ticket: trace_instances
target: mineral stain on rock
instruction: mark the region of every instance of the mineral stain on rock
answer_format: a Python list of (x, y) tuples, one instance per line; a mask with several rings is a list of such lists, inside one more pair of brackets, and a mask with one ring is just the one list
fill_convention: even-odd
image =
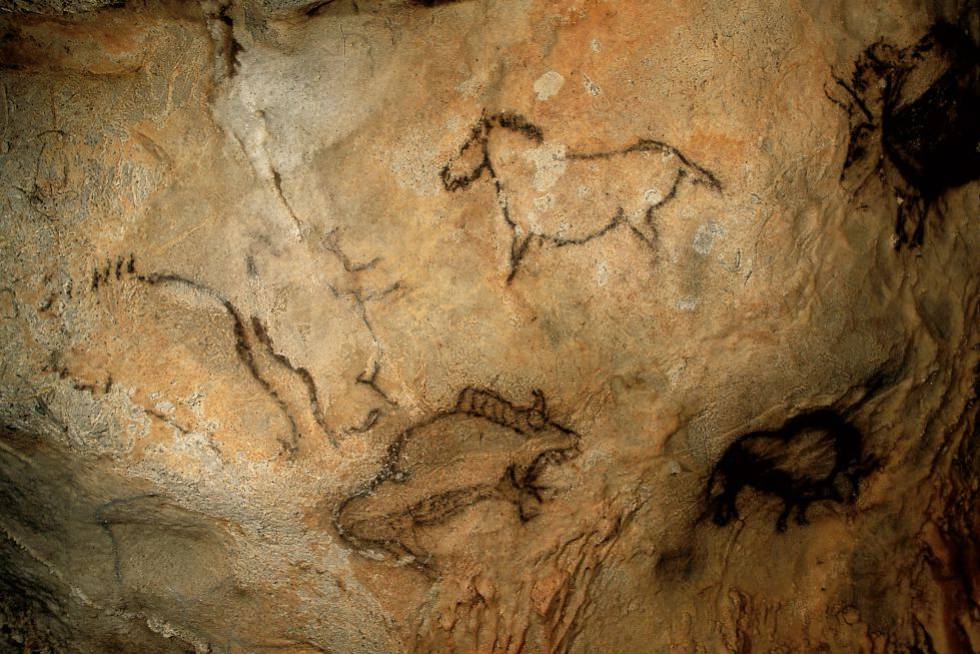
[[(112, 3), (106, 0), (0, 0), (0, 652), (370, 654), (546, 654), (698, 652), (980, 652), (979, 311), (976, 96), (977, 3), (957, 0), (759, 2), (755, 0), (221, 0)], [(893, 234), (899, 253), (881, 250)]]

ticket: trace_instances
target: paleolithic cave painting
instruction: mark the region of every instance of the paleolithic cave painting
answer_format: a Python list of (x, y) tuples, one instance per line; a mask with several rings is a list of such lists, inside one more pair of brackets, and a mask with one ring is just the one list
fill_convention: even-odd
[[(279, 439), (284, 454), (291, 456), (297, 453), (302, 438), (319, 434), (325, 437), (336, 447), (338, 443), (338, 431), (329, 426), (323, 413), (316, 382), (308, 369), (294, 364), (289, 358), (277, 350), (267, 327), (258, 316), (247, 317), (232, 302), (210, 287), (179, 275), (164, 273), (142, 273), (137, 270), (135, 258), (132, 254), (109, 262), (102, 268), (93, 271), (89, 288), (94, 291), (111, 282), (129, 279), (151, 286), (185, 288), (217, 303), (228, 315), (234, 333), (236, 356), (265, 394), (276, 403), (289, 426), (289, 437)], [(365, 431), (374, 425), (380, 415), (379, 409), (372, 409), (361, 427), (354, 427), (349, 431)], [(162, 418), (159, 414), (148, 411), (153, 417)]]
[(533, 241), (559, 247), (581, 245), (610, 233), (618, 227), (625, 227), (646, 247), (653, 248), (657, 238), (656, 212), (675, 200), (685, 181), (720, 193), (722, 185), (713, 173), (694, 162), (674, 146), (662, 141), (642, 139), (623, 149), (591, 152), (568, 152), (561, 143), (547, 141), (542, 130), (519, 114), (505, 112), (481, 117), (456, 155), (441, 170), (443, 187), (450, 192), (463, 191), (486, 174), (493, 185), (502, 216), (512, 235), (507, 282), (512, 282)]
[(881, 41), (872, 44), (857, 59), (849, 81), (834, 76), (836, 93), (828, 89), (828, 97), (846, 111), (849, 119), (849, 142), (840, 179), (857, 195), (872, 181), (878, 179), (885, 190), (893, 193), (897, 203), (894, 232), (896, 249), (915, 248), (923, 244), (927, 218), (932, 211), (937, 221), (943, 219), (939, 202), (948, 191), (980, 178), (980, 73), (980, 50), (963, 29), (940, 21), (915, 45), (902, 49)]
[(578, 454), (579, 434), (551, 419), (543, 393), (534, 390), (532, 404), (519, 407), (491, 390), (468, 387), (459, 392), (455, 405), (402, 432), (389, 447), (380, 472), (365, 486), (339, 503), (334, 510), (334, 526), (343, 541), (366, 556), (388, 556), (430, 574), (435, 564), (418, 539), (416, 530), (446, 522), (469, 507), (490, 500), (512, 503), (521, 522), (532, 519), (549, 496), (549, 490), (538, 483), (547, 466), (561, 464)]
[(823, 500), (846, 504), (853, 503), (859, 494), (859, 481), (873, 469), (875, 462), (864, 454), (862, 433), (834, 410), (818, 409), (794, 417), (777, 430), (751, 432), (736, 439), (725, 451), (710, 475), (706, 490), (709, 510), (716, 525), (723, 526), (740, 517), (736, 504), (741, 490), (748, 488), (780, 498), (784, 505), (776, 523), (776, 531), (786, 532), (788, 520), (795, 509), (797, 525), (808, 525), (806, 511), (812, 503)]

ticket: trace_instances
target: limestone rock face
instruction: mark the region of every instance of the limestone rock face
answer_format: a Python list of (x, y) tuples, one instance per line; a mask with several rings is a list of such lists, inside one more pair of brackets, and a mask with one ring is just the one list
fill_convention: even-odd
[(910, 0), (684, 1), (594, 0), (65, 2), (4, 1), (0, 27), (0, 613), (5, 652), (592, 653), (603, 652), (967, 652), (980, 650), (977, 399), (980, 350), (978, 15), (970, 3)]

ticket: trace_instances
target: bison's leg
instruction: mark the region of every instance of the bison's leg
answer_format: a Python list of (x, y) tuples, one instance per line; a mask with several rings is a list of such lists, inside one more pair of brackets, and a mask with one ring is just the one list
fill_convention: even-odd
[(784, 504), (783, 510), (777, 519), (776, 526), (776, 530), (781, 533), (787, 531), (787, 521), (795, 506), (795, 502), (790, 498), (783, 498)]
[(739, 489), (732, 490), (727, 488), (716, 500), (716, 509), (713, 518), (713, 522), (720, 526), (724, 526), (730, 523), (733, 519), (737, 519), (739, 516), (736, 505), (736, 502)]
[(808, 525), (809, 523), (806, 513), (811, 502), (811, 500), (805, 500), (796, 504), (796, 522), (800, 525)]

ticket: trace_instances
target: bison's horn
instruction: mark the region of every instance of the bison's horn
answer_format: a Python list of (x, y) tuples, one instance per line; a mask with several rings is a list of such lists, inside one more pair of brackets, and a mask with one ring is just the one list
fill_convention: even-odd
[(534, 399), (528, 411), (528, 420), (532, 427), (539, 428), (543, 427), (547, 421), (548, 415), (548, 411), (544, 395), (540, 389), (536, 389), (532, 391)]

